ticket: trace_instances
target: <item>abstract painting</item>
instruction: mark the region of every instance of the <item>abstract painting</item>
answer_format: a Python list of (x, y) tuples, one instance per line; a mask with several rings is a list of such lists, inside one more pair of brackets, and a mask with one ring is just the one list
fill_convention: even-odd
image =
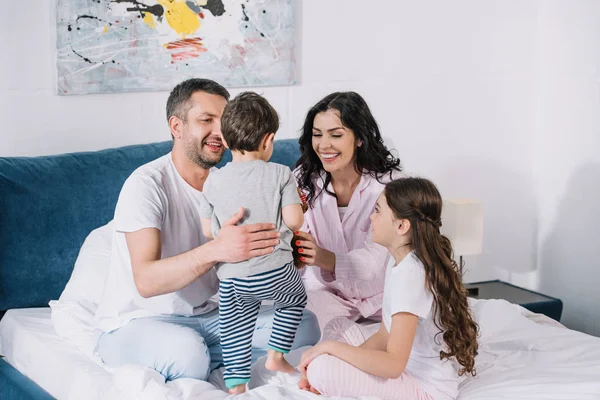
[(184, 79), (195, 77), (212, 79), (227, 87), (290, 85), (295, 84), (294, 15), (294, 0), (56, 0), (58, 93), (62, 95), (117, 92), (169, 90)]

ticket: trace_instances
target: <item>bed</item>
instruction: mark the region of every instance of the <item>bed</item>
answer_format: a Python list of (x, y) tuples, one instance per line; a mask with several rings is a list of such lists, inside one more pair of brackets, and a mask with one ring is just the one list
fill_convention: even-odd
[[(61, 399), (224, 399), (229, 397), (222, 389), (221, 370), (214, 371), (209, 382), (182, 379), (166, 383), (156, 371), (136, 366), (126, 366), (113, 370), (105, 368), (93, 351), (98, 333), (94, 330), (92, 320), (102, 290), (110, 246), (110, 223), (121, 185), (136, 167), (169, 152), (171, 143), (166, 142), (84, 153), (28, 158), (0, 158), (0, 310), (6, 312), (0, 323), (0, 399), (46, 399), (48, 395)], [(505, 399), (600, 399), (600, 339), (567, 329), (554, 321), (503, 301), (472, 301), (474, 313), (482, 329), (480, 352), (476, 364), (479, 374), (461, 381), (460, 400)], [(271, 373), (264, 368), (264, 361), (260, 360), (253, 367), (251, 390), (236, 399), (318, 399), (316, 395), (298, 390), (295, 384), (298, 377)], [(299, 157), (298, 143), (294, 140), (277, 140), (272, 160), (290, 166)], [(290, 354), (290, 362), (298, 362), (302, 348)]]
[[(570, 330), (541, 315), (533, 314), (518, 306), (501, 301), (473, 301), (473, 309), (482, 328), (481, 351), (477, 361), (478, 376), (464, 379), (460, 386), (459, 400), (501, 399), (600, 399), (600, 339)], [(166, 383), (156, 371), (136, 366), (125, 366), (115, 370), (106, 369), (75, 345), (64, 340), (56, 333), (49, 308), (11, 309), (0, 322), (0, 352), (9, 363), (37, 383), (51, 395), (59, 399), (220, 399), (233, 398), (222, 391), (221, 371), (212, 372), (210, 383), (186, 379)], [(253, 389), (235, 399), (313, 399), (324, 398), (296, 389), (295, 384), (297, 378), (267, 371), (260, 360), (253, 366), (253, 376), (250, 385)], [(291, 353), (290, 360), (298, 362), (301, 350)]]

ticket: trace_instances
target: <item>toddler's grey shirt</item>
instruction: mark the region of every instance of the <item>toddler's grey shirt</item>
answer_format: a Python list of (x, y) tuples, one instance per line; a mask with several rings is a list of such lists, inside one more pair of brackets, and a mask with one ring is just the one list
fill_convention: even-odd
[(218, 278), (222, 279), (244, 277), (273, 270), (293, 261), (291, 242), (294, 234), (283, 221), (281, 211), (283, 207), (292, 204), (301, 204), (295, 180), (291, 170), (286, 166), (274, 163), (269, 163), (259, 160), (243, 162), (230, 162), (220, 169), (211, 171), (209, 177), (204, 185), (200, 214), (202, 218), (212, 218), (212, 231), (215, 238), (220, 230), (221, 225), (243, 206), (246, 211), (244, 219), (237, 225), (259, 223), (275, 223), (275, 229), (281, 233), (279, 245), (275, 249), (273, 253), (237, 263), (220, 263), (216, 266)]

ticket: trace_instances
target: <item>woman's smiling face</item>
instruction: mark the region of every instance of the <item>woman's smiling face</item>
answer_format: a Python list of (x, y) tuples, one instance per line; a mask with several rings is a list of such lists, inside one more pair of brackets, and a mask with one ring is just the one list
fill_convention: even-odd
[(333, 109), (316, 114), (313, 124), (312, 137), (312, 146), (322, 163), (325, 170), (330, 173), (345, 169), (349, 165), (353, 165), (357, 146), (357, 142), (356, 137), (353, 131), (343, 125), (337, 111)]

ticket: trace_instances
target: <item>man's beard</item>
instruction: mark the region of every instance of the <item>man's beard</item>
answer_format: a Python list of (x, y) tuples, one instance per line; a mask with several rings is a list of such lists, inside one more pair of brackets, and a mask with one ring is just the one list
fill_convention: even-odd
[(205, 169), (209, 169), (213, 167), (220, 162), (224, 151), (218, 159), (212, 159), (202, 154), (202, 148), (203, 144), (201, 144), (199, 150), (195, 142), (190, 143), (186, 143), (185, 148), (185, 153), (188, 159), (200, 167)]

